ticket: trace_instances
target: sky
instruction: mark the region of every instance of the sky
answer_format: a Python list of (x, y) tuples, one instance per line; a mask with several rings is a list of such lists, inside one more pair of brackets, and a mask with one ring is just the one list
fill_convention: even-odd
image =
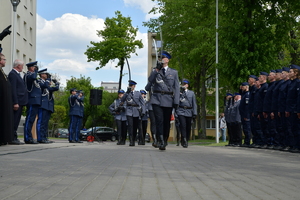
[[(142, 40), (145, 48), (137, 49), (138, 56), (132, 54), (129, 62), (131, 73), (131, 79), (137, 82), (137, 90), (143, 89), (147, 83), (147, 52), (147, 34), (148, 28), (141, 24), (149, 19), (158, 17), (147, 13), (156, 5), (150, 0), (83, 0), (76, 1), (72, 0), (39, 0), (37, 3), (37, 53), (36, 57), (41, 69), (45, 68), (52, 74), (58, 74), (62, 86), (66, 86), (66, 81), (72, 77), (80, 78), (80, 75), (91, 78), (93, 86), (100, 87), (101, 82), (118, 82), (119, 78), (119, 68), (115, 68), (118, 60), (109, 62), (106, 66), (98, 70), (94, 69), (99, 66), (99, 62), (87, 62), (87, 58), (84, 54), (91, 40), (99, 43), (100, 39), (96, 34), (98, 30), (103, 30), (105, 19), (115, 17), (115, 11), (120, 11), (123, 16), (131, 18), (133, 26), (138, 28), (138, 33), (136, 39)], [(129, 78), (128, 74), (123, 77), (122, 88), (126, 89)], [(123, 72), (128, 73), (126, 65)]]

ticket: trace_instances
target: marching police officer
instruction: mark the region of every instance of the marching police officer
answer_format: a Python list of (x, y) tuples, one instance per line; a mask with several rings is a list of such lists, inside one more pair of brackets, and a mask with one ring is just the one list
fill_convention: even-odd
[(160, 144), (159, 150), (165, 150), (169, 136), (170, 126), (170, 121), (173, 108), (177, 109), (179, 102), (179, 97), (180, 93), (179, 88), (178, 72), (175, 70), (168, 67), (169, 60), (171, 59), (171, 55), (168, 52), (164, 51), (162, 53), (162, 61), (157, 65), (156, 69), (152, 71), (148, 79), (148, 81), (152, 84), (153, 92), (151, 99), (152, 106), (155, 117), (156, 124), (157, 128), (157, 135), (159, 136)]
[(129, 80), (129, 86), (126, 92), (122, 98), (121, 97), (121, 102), (125, 102), (126, 100), (126, 116), (128, 124), (128, 130), (130, 143), (129, 146), (135, 146), (135, 144), (137, 132), (138, 127), (141, 126), (141, 120), (140, 122), (141, 116), (145, 114), (145, 102), (142, 96), (139, 91), (135, 91), (135, 88), (137, 83), (133, 80)]
[(113, 116), (114, 115), (115, 120), (117, 127), (118, 137), (118, 141), (117, 145), (125, 145), (127, 136), (127, 126), (126, 122), (127, 120), (125, 111), (126, 107), (126, 102), (121, 102), (121, 98), (122, 98), (125, 92), (125, 91), (121, 89), (121, 90), (118, 91), (118, 99), (113, 100), (115, 101), (108, 107)]
[(188, 146), (188, 141), (190, 137), (191, 128), (192, 122), (192, 118), (196, 118), (197, 112), (197, 107), (195, 95), (193, 91), (189, 90), (188, 89), (189, 85), (189, 81), (185, 79), (185, 80), (182, 81), (182, 85), (180, 93), (180, 99), (178, 109), (176, 109), (176, 113), (178, 117), (179, 121), (179, 125), (181, 134), (181, 141), (183, 148), (187, 148)]
[(81, 112), (80, 103), (83, 102), (83, 97), (77, 94), (77, 90), (74, 88), (73, 88), (69, 90), (71, 94), (69, 98), (68, 97), (69, 108), (70, 106), (69, 113), (70, 120), (69, 129), (69, 142), (72, 143), (82, 143), (79, 138), (80, 126), (80, 122)]
[(242, 127), (244, 134), (245, 138), (244, 140), (244, 144), (242, 144), (243, 147), (247, 147), (250, 145), (251, 135), (250, 121), (249, 102), (249, 94), (250, 96), (249, 89), (249, 83), (247, 82), (243, 82), (241, 86), (242, 93), (241, 95), (242, 97), (240, 103), (239, 110), (241, 117)]
[(31, 130), (34, 122), (38, 113), (39, 108), (41, 104), (42, 92), (42, 91), (45, 87), (45, 83), (41, 82), (42, 81), (37, 80), (38, 69), (37, 65), (37, 61), (29, 63), (26, 64), (28, 69), (27, 73), (24, 77), (24, 80), (27, 88), (28, 94), (27, 114), (26, 115), (24, 130), (24, 140), (26, 144), (38, 144), (38, 142), (34, 141), (33, 138)]

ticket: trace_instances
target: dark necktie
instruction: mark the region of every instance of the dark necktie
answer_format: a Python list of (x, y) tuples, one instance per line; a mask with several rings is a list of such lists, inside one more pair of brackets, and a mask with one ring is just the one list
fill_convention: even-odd
[(162, 68), (163, 75), (165, 76), (165, 68)]

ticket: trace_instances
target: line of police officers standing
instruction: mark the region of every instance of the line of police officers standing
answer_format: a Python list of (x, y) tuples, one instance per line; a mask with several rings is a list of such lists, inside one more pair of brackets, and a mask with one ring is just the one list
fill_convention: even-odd
[[(129, 86), (126, 92), (123, 90), (118, 91), (118, 98), (109, 107), (110, 111), (115, 117), (119, 138), (118, 145), (124, 145), (126, 140), (126, 133), (128, 129), (129, 141), (129, 146), (135, 146), (135, 141), (138, 129), (139, 131), (139, 144), (144, 145), (148, 118), (150, 118), (151, 127), (150, 128), (153, 140), (152, 146), (161, 150), (166, 150), (170, 131), (170, 124), (172, 112), (180, 120), (181, 144), (184, 148), (188, 148), (188, 141), (190, 136), (192, 120), (197, 116), (197, 109), (196, 100), (194, 92), (188, 89), (189, 81), (184, 79), (181, 91), (178, 76), (178, 72), (168, 66), (171, 56), (168, 52), (164, 51), (162, 53), (161, 62), (158, 62), (157, 67), (153, 69), (148, 79), (148, 83), (145, 88), (145, 90), (135, 91), (136, 82), (129, 80)], [(149, 101), (146, 101), (146, 91), (151, 92)]]
[[(284, 66), (282, 69), (271, 70), (269, 73), (265, 72), (260, 72), (259, 76), (249, 75), (248, 82), (242, 83), (240, 90), (241, 95), (238, 93), (234, 95), (227, 93), (225, 105), (225, 113), (228, 130), (229, 140), (228, 146), (238, 146), (254, 148), (272, 149), (300, 153), (300, 88), (300, 66), (292, 64), (289, 68)], [(245, 139), (242, 145), (242, 134), (241, 129), (243, 130)], [(252, 144), (249, 143), (252, 138)]]

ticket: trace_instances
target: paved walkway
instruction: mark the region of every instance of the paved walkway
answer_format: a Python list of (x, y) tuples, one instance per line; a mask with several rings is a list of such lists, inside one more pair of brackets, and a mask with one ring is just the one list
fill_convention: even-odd
[(300, 181), (300, 154), (261, 149), (253, 149), (237, 147), (218, 147), (190, 146), (186, 149), (170, 144), (164, 152), (152, 147), (150, 143), (143, 146), (130, 147), (126, 146), (117, 146), (114, 142), (72, 144), (64, 140), (57, 140), (54, 144), (23, 145), (17, 146), (0, 146), (0, 199), (29, 200), (66, 200), (70, 199), (83, 200), (97, 199), (110, 200), (114, 199), (127, 200), (194, 200), (205, 199), (209, 200), (220, 199), (232, 200), (239, 199), (260, 199), (265, 200), (286, 199), (299, 199)]

